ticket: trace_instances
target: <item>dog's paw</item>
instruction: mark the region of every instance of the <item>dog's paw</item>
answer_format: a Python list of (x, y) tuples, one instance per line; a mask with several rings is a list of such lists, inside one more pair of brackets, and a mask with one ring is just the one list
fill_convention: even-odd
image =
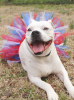
[(58, 96), (55, 92), (51, 92), (48, 97), (48, 100), (58, 100), (59, 97)]
[(72, 97), (73, 99), (74, 97), (74, 87), (72, 87), (71, 89), (70, 87), (69, 93)]

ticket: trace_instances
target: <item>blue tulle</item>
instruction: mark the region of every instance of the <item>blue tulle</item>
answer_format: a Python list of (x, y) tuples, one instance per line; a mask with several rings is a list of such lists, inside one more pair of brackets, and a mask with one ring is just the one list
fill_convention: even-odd
[(45, 20), (47, 20), (52, 19), (53, 13), (54, 12), (48, 12), (46, 13), (45, 14)]
[(60, 51), (62, 53), (61, 57), (62, 56), (66, 58), (69, 58), (69, 56), (65, 53), (63, 49), (57, 47)]
[(40, 14), (38, 14), (36, 18), (36, 21), (40, 21)]
[(13, 36), (13, 37), (18, 39), (21, 40), (21, 39), (18, 33), (14, 30), (9, 30), (9, 34), (10, 32)]
[(54, 45), (57, 47), (61, 49), (69, 49), (69, 47), (65, 45)]
[(18, 61), (19, 59), (20, 61), (19, 54), (16, 54), (16, 55), (12, 57), (14, 59)]
[(63, 34), (64, 32), (65, 34), (65, 30), (56, 30), (58, 31), (54, 30), (54, 32), (59, 32)]
[(23, 19), (25, 22), (26, 26), (30, 25), (29, 24), (29, 16), (30, 18), (29, 13), (25, 12), (26, 13), (21, 12), (21, 14), (23, 18)]

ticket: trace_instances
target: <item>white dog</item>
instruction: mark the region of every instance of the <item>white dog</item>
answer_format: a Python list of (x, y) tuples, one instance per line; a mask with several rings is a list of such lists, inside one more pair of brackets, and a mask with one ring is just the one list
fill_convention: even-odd
[(47, 92), (48, 100), (58, 100), (58, 96), (53, 89), (50, 84), (47, 83), (41, 80), (41, 77), (43, 77), (47, 76), (52, 73), (57, 75), (61, 80), (64, 84), (70, 95), (74, 98), (74, 88), (69, 79), (67, 72), (61, 62), (57, 53), (54, 43), (54, 29), (52, 23), (52, 21), (51, 20), (45, 21), (40, 21), (38, 22), (34, 20), (32, 20), (27, 29), (26, 38), (22, 43), (19, 49), (19, 54), (21, 61), (23, 67), (26, 72), (27, 70), (28, 76), (29, 78), (32, 83), (33, 83), (37, 86), (41, 88)]

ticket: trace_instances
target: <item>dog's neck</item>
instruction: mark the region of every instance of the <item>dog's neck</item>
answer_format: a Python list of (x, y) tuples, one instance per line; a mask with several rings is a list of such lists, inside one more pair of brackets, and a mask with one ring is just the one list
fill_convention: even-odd
[(51, 51), (46, 55), (43, 57), (48, 57), (51, 53)]
[(37, 56), (34, 54), (33, 55), (37, 57), (46, 57), (50, 56), (51, 52), (51, 50), (49, 53), (43, 56), (42, 55), (40, 56), (41, 55)]

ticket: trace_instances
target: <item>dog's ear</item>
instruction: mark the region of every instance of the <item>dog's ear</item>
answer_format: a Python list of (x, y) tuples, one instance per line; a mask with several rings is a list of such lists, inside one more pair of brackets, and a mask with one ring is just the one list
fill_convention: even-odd
[(30, 23), (35, 22), (35, 20), (34, 19), (30, 19)]
[(53, 27), (54, 28), (55, 28), (53, 24), (52, 20), (48, 20), (48, 21)]

